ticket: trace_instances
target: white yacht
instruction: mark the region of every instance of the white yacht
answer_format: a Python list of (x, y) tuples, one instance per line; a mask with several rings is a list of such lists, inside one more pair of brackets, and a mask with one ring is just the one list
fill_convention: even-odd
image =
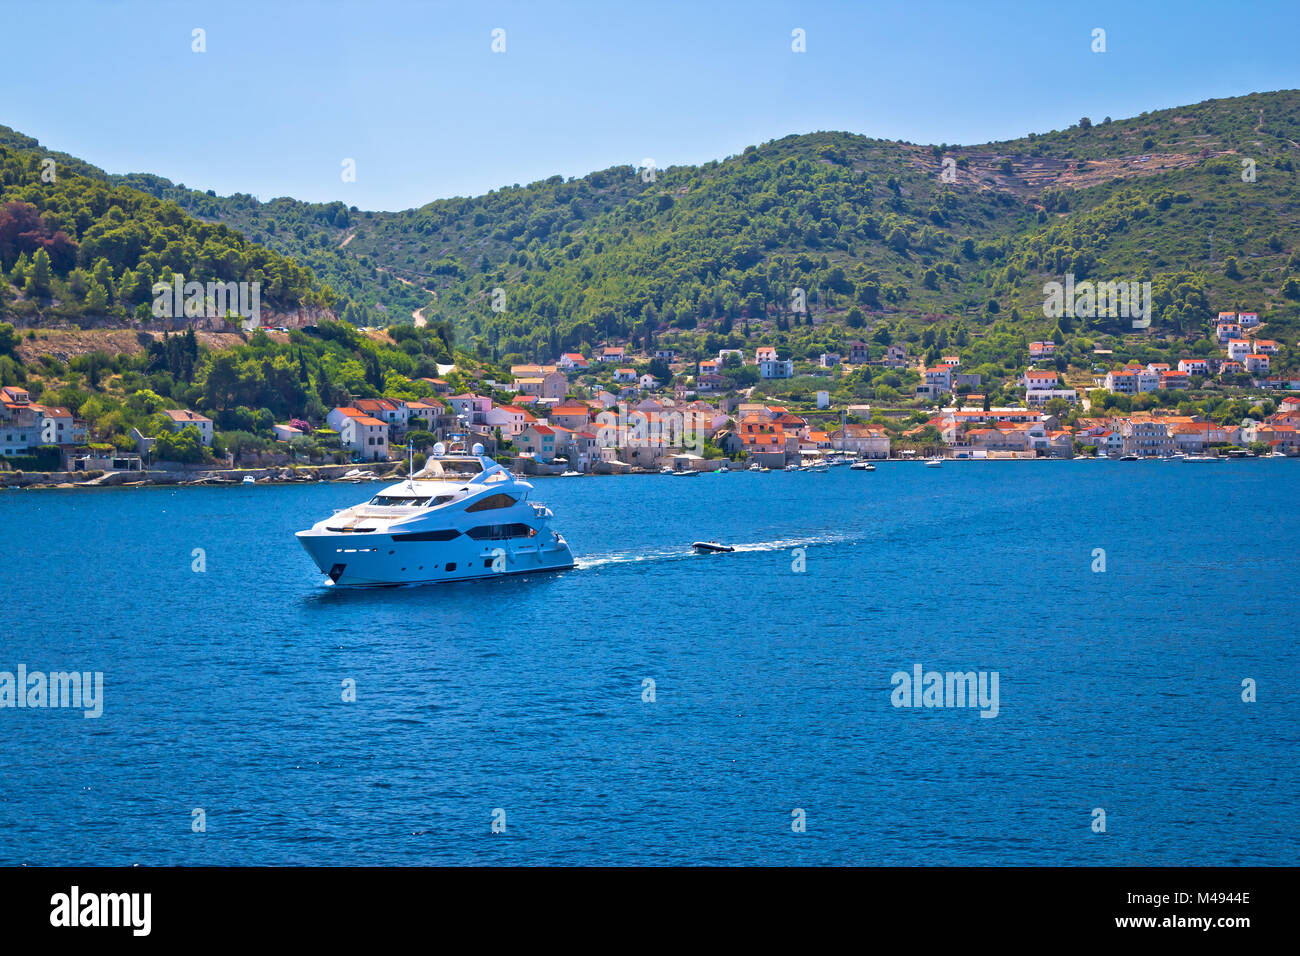
[(534, 487), (485, 455), (481, 445), (475, 445), (472, 454), (448, 455), (441, 443), (422, 470), (401, 482), (385, 487), (368, 501), (340, 511), (295, 535), (316, 564), (338, 586), (374, 586), (433, 583), (488, 578), (499, 575), (573, 569), (574, 559), (565, 539), (549, 527), (553, 514), (544, 504), (529, 500)]

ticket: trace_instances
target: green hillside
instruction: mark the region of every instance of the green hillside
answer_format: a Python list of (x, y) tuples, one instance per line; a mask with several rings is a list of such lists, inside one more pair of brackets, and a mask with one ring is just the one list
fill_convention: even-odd
[(318, 283), (310, 271), (291, 258), (259, 246), (228, 225), (197, 220), (175, 204), (109, 180), (103, 173), (72, 157), (44, 151), (33, 141), (0, 127), (0, 318), (33, 324), (151, 321), (154, 282), (171, 282), (175, 273), (200, 282), (260, 282), (262, 308), (274, 312), (328, 309), (335, 301), (334, 291)]
[[(868, 328), (916, 338), (930, 324), (977, 336), (993, 327), (1018, 337), (1052, 335), (1057, 323), (1042, 316), (1043, 285), (1071, 271), (1078, 280), (1152, 280), (1157, 294), (1152, 335), (1199, 336), (1218, 309), (1243, 308), (1267, 313), (1278, 329), (1294, 328), (1300, 282), (1300, 211), (1295, 164), (1300, 146), (1300, 92), (1286, 91), (1211, 101), (1122, 120), (1100, 119), (1012, 141), (970, 146), (922, 146), (830, 132), (786, 137), (698, 167), (674, 167), (649, 175), (620, 166), (567, 181), (560, 177), (393, 213), (361, 212), (343, 205), (215, 196), (150, 176), (107, 177), (175, 204), (197, 218), (225, 223), (257, 243), (293, 257), (340, 294), (340, 312), (357, 324), (410, 323), (412, 311), (456, 325), (458, 338), (487, 356), (553, 359), (558, 352), (608, 342), (670, 341), (688, 348), (749, 339), (783, 343), (798, 356), (837, 346)], [(1071, 331), (1099, 335), (1128, 332), (1125, 320), (1082, 321)], [(794, 289), (805, 289), (809, 312), (791, 311)], [(1244, 181), (1242, 160), (1253, 160), (1253, 181)]]

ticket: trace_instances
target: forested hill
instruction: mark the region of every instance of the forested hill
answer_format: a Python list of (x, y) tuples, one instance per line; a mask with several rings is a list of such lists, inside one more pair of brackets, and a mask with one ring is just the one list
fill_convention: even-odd
[[(830, 132), (785, 137), (718, 162), (653, 171), (616, 167), (568, 181), (558, 177), (395, 213), (361, 212), (343, 205), (211, 195), (150, 176), (113, 177), (296, 258), (346, 298), (345, 316), (360, 324), (409, 321), (412, 310), (456, 323), (464, 341), (478, 340), (486, 350), (544, 360), (585, 343), (637, 341), (696, 330), (730, 336), (810, 336), (873, 325), (958, 321), (974, 329), (997, 322), (1038, 335), (1054, 331), (1042, 314), (1043, 284), (1071, 271), (1077, 279), (1154, 280), (1158, 329), (1191, 332), (1219, 309), (1238, 308), (1294, 314), (1300, 263), (1300, 215), (1295, 164), (1300, 155), (1300, 92), (1284, 91), (1211, 101), (1126, 119), (1084, 118), (1069, 128), (1002, 143), (924, 146)], [(810, 313), (791, 312), (793, 289), (807, 289)]]
[(41, 149), (36, 141), (0, 126), (0, 318), (28, 324), (76, 323), (84, 325), (152, 320), (153, 283), (171, 282), (175, 273), (200, 282), (261, 282), (260, 305), (264, 313), (281, 314), (305, 310), (325, 316), (337, 297), (294, 259), (261, 247), (230, 226), (195, 219), (176, 204), (116, 182), (101, 171), (74, 157)]

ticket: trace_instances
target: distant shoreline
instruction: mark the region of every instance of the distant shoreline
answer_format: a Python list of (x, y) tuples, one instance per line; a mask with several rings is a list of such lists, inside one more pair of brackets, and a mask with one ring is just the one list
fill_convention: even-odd
[[(255, 485), (332, 484), (366, 484), (397, 481), (405, 477), (399, 462), (361, 464), (230, 469), (187, 472), (108, 472), (89, 480), (72, 480), (80, 473), (58, 472), (0, 472), (0, 488), (7, 490), (58, 490), (163, 487), (247, 487), (244, 476), (253, 476)], [(1075, 456), (1070, 458), (1039, 457), (943, 458), (942, 464), (974, 462), (1024, 462), (1121, 461), (1118, 457)], [(659, 469), (635, 469), (615, 472), (589, 472), (570, 477), (616, 477), (632, 475), (662, 475)], [(929, 460), (918, 456), (906, 458), (869, 459), (873, 465), (924, 464)], [(749, 473), (748, 465), (697, 470), (702, 475), (720, 472)], [(1267, 460), (1270, 455), (1218, 456), (1225, 460)], [(527, 480), (567, 477), (560, 474), (525, 474), (521, 476)], [(1148, 456), (1137, 461), (1183, 461), (1172, 456)], [(376, 472), (375, 477), (344, 477), (353, 471)], [(784, 468), (772, 467), (770, 473), (786, 472)], [(832, 466), (848, 471), (847, 466)]]

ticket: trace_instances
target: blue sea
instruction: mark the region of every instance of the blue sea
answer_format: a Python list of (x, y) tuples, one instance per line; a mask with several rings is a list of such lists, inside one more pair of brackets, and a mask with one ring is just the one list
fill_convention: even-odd
[[(4, 555), (0, 568), (0, 670), (103, 672), (103, 716), (90, 720), (74, 709), (0, 709), (0, 864), (721, 864), (1072, 865), (1297, 864), (1300, 844), (1297, 555), (1300, 551), (1300, 463), (1260, 459), (1222, 463), (1016, 462), (882, 463), (876, 472), (706, 474), (688, 481), (655, 476), (537, 480), (535, 497), (550, 505), (579, 562), (572, 572), (461, 585), (355, 591), (328, 588), (292, 534), (379, 487), (337, 485), (0, 492)], [(998, 673), (998, 716), (970, 707), (894, 707), (894, 673), (922, 670)], [(696, 556), (688, 546), (699, 538), (737, 544), (734, 554)], [(1243, 681), (1254, 681), (1256, 701), (1243, 702)]]

